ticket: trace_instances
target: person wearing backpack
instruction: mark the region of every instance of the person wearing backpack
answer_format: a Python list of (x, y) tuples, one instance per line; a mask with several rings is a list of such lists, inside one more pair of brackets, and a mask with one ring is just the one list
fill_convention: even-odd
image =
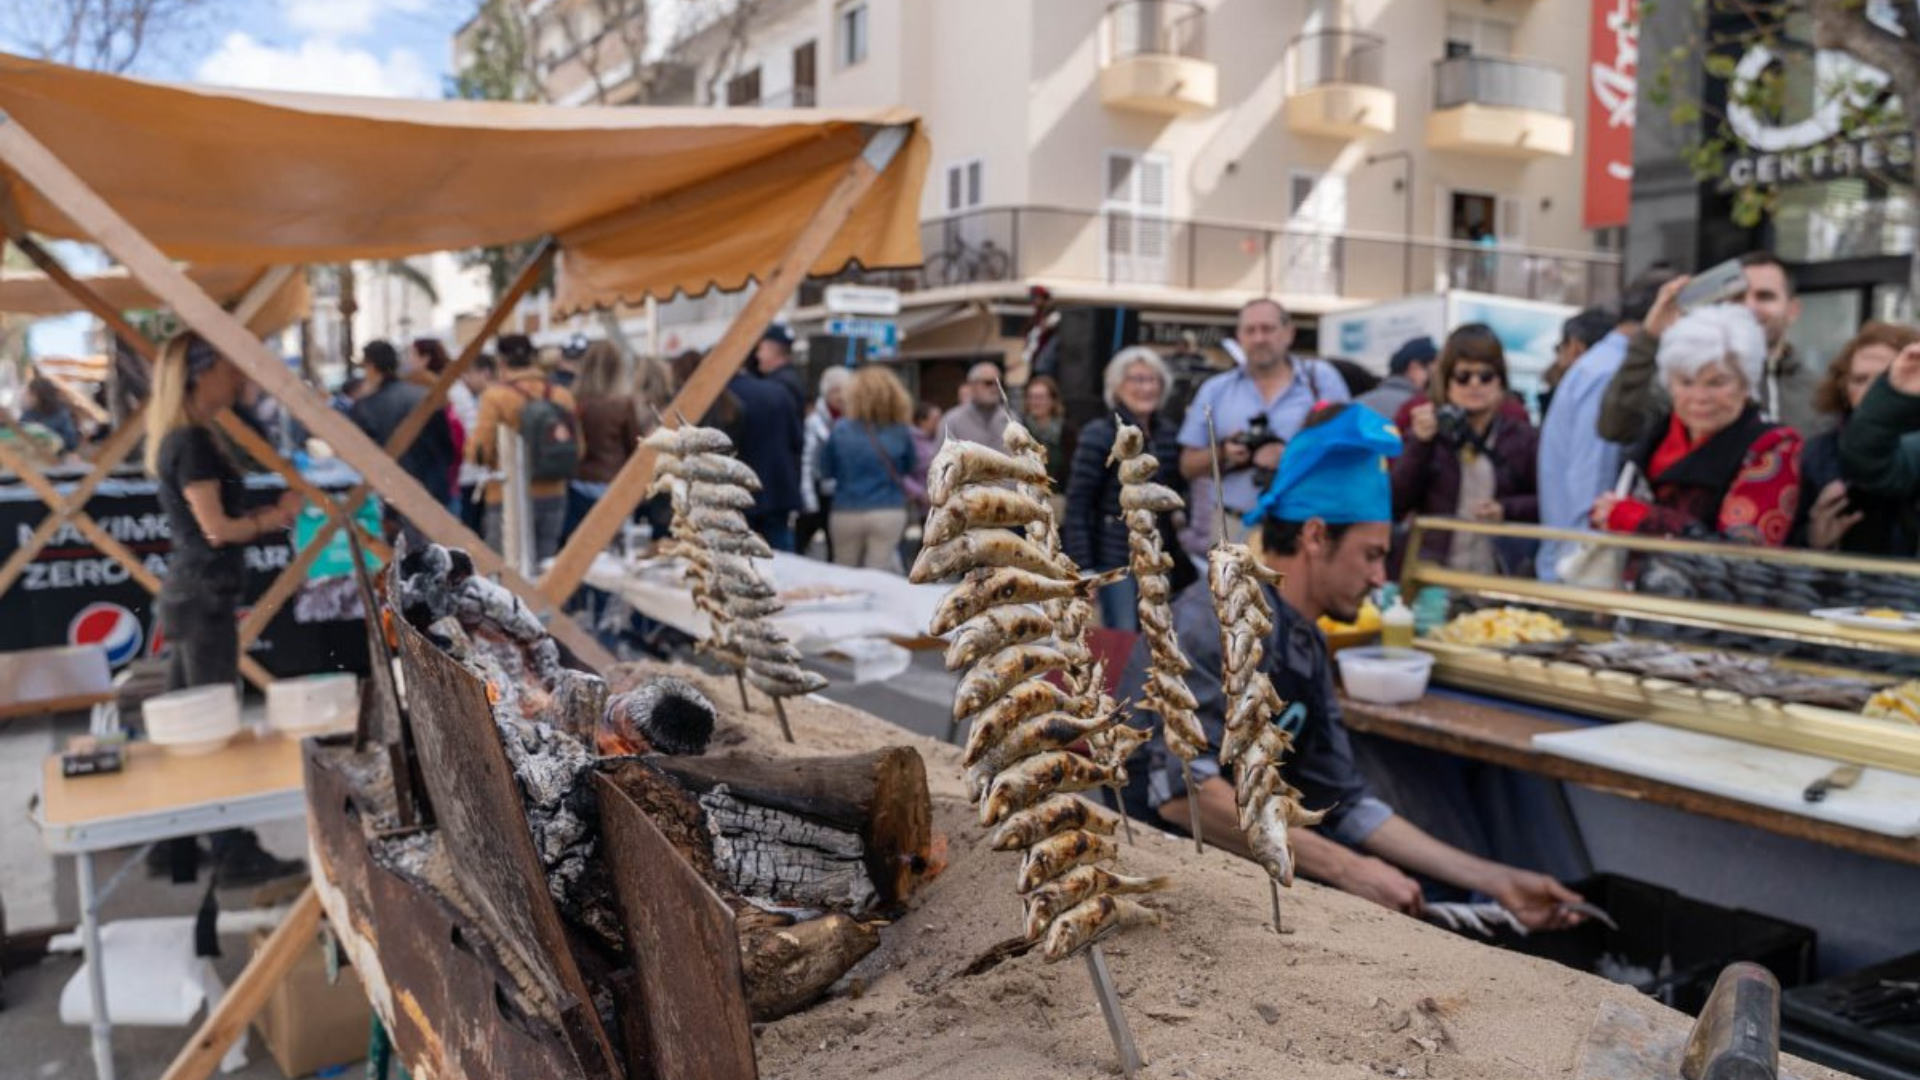
[[(526, 335), (512, 334), (497, 339), (497, 352), (504, 367), (503, 378), (481, 393), (476, 431), (466, 447), (469, 460), (498, 470), (498, 431), (502, 424), (522, 434), (531, 503), (536, 560), (548, 559), (558, 552), (566, 515), (567, 483), (577, 474), (580, 457), (579, 432), (575, 400), (569, 391), (553, 383), (535, 364), (535, 350)], [(488, 480), (484, 493), (484, 537), (497, 552), (503, 544), (503, 492), (500, 480)]]

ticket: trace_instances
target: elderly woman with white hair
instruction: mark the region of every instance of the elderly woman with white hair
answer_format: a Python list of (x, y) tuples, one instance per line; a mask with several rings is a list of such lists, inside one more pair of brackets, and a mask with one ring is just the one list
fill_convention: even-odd
[[(1158, 353), (1145, 345), (1122, 349), (1106, 364), (1103, 395), (1108, 410), (1081, 428), (1070, 468), (1062, 530), (1062, 549), (1084, 570), (1094, 573), (1128, 564), (1128, 533), (1120, 514), (1118, 469), (1107, 461), (1121, 421), (1139, 427), (1147, 434), (1147, 452), (1158, 458), (1160, 469), (1156, 481), (1184, 494), (1186, 484), (1179, 471), (1178, 425), (1163, 410), (1173, 386), (1170, 371)], [(1137, 585), (1130, 577), (1105, 588), (1099, 596), (1102, 624), (1111, 628), (1137, 630)], [(1198, 576), (1188, 560), (1176, 558), (1172, 584), (1176, 590)], [(1171, 515), (1162, 515), (1163, 543), (1168, 551), (1178, 550)]]
[(1758, 401), (1768, 349), (1762, 327), (1743, 306), (1718, 305), (1687, 313), (1660, 336), (1656, 363), (1672, 404), (1669, 414), (1657, 418), (1626, 458), (1638, 466), (1654, 493), (1651, 501), (1602, 495), (1590, 514), (1594, 525), (1612, 531), (1667, 536), (1713, 537), (1777, 547), (1786, 542), (1798, 509), (1802, 440), (1794, 430), (1767, 419)]

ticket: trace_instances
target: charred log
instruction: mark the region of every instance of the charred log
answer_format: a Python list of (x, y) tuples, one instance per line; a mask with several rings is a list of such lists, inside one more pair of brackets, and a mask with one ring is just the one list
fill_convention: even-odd
[(704, 794), (724, 785), (732, 798), (857, 835), (862, 847), (861, 857), (880, 903), (900, 904), (910, 897), (925, 866), (931, 843), (931, 807), (923, 760), (912, 748), (894, 747), (867, 754), (799, 759), (774, 759), (740, 756), (648, 759), (691, 790)]
[(812, 1003), (855, 964), (879, 945), (879, 932), (876, 926), (836, 913), (757, 936), (743, 944), (743, 969), (749, 1006), (755, 1021), (767, 1022), (790, 1014)]

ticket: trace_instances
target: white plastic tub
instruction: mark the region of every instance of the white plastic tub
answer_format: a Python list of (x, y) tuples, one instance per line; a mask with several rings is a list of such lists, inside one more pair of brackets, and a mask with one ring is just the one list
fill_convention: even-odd
[(240, 702), (234, 686), (225, 684), (193, 687), (148, 698), (142, 705), (141, 712), (149, 741), (174, 753), (189, 755), (211, 753), (225, 746), (240, 729)]
[(338, 672), (275, 680), (266, 688), (266, 719), (268, 728), (275, 731), (294, 732), (321, 731), (352, 724), (358, 717), (358, 679), (352, 673)]
[(1380, 704), (1400, 704), (1414, 701), (1425, 695), (1434, 662), (1433, 656), (1421, 650), (1379, 647), (1356, 647), (1341, 650), (1337, 656), (1345, 692), (1352, 699)]

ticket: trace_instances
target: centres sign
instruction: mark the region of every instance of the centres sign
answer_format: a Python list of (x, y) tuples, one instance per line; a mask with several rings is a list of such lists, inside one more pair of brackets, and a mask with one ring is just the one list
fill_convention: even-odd
[(1844, 53), (1822, 50), (1815, 52), (1812, 84), (1815, 97), (1812, 109), (1803, 117), (1789, 122), (1768, 117), (1752, 106), (1749, 88), (1781, 58), (1763, 42), (1750, 47), (1737, 63), (1728, 93), (1726, 123), (1744, 150), (1728, 162), (1726, 184), (1731, 187), (1816, 182), (1875, 175), (1908, 176), (1913, 163), (1914, 146), (1911, 132), (1896, 131), (1860, 136), (1847, 133), (1848, 120), (1885, 90), (1889, 76)]

